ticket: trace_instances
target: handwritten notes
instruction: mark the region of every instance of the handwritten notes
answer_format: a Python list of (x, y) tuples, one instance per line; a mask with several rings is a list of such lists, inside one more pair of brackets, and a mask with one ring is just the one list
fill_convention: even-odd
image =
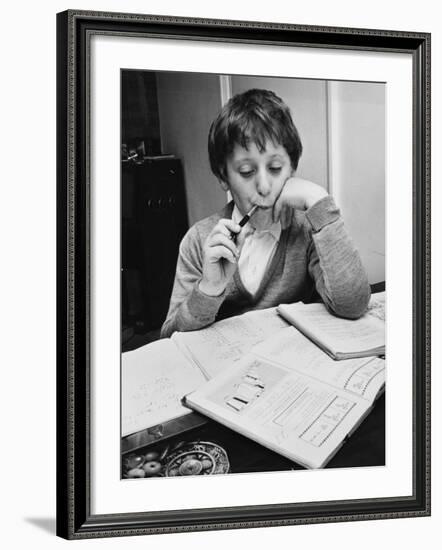
[(122, 359), (122, 436), (127, 435), (189, 413), (190, 411), (181, 405), (181, 400), (183, 396), (199, 387), (205, 380), (200, 370), (186, 359), (171, 340), (160, 340), (142, 347), (137, 350), (123, 354)]
[(220, 321), (202, 330), (185, 333), (175, 333), (172, 337), (182, 352), (192, 359), (201, 369), (209, 379), (239, 360), (257, 344), (288, 326), (287, 322), (277, 314), (276, 308), (270, 308), (246, 313), (242, 315)]

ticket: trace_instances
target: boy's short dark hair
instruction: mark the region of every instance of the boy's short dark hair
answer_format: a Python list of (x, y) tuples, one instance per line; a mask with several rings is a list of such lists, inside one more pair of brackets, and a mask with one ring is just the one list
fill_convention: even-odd
[(302, 144), (297, 130), (293, 122), (288, 106), (272, 91), (260, 89), (251, 89), (233, 97), (226, 103), (217, 117), (212, 123), (209, 131), (208, 148), (211, 169), (217, 178), (226, 181), (226, 160), (231, 155), (236, 144), (247, 149), (250, 142), (254, 142), (261, 153), (264, 149), (266, 140), (270, 139), (276, 144), (281, 144), (286, 150), (291, 161), (292, 168), (296, 171), (302, 151)]

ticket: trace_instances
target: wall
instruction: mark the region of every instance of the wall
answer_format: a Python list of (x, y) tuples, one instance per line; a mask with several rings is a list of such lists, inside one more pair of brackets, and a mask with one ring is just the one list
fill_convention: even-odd
[[(136, 0), (78, 0), (74, 3), (63, 1), (35, 4), (27, 0), (19, 5), (7, 4), (3, 7), (3, 32), (2, 67), (4, 75), (11, 75), (1, 89), (3, 170), (3, 191), (1, 204), (2, 264), (1, 277), (2, 303), (2, 375), (3, 393), (1, 402), (3, 451), (1, 455), (2, 489), (2, 544), (9, 549), (29, 548), (49, 550), (67, 548), (141, 549), (153, 546), (158, 550), (182, 548), (225, 550), (230, 548), (277, 549), (296, 547), (317, 550), (341, 550), (357, 546), (358, 550), (395, 547), (405, 550), (436, 548), (442, 535), (442, 403), (440, 392), (442, 387), (441, 307), (442, 253), (442, 161), (439, 152), (442, 148), (442, 75), (442, 32), (438, 4), (435, 0), (405, 1), (399, 4), (373, 0), (367, 10), (351, 0), (320, 0), (294, 5), (283, 0), (260, 4), (251, 0), (211, 3), (194, 1), (163, 0), (159, 3)], [(81, 9), (189, 16), (287, 22), (303, 24), (376, 28), (432, 32), (433, 156), (433, 294), (432, 298), (433, 334), (433, 506), (432, 517), (272, 528), (93, 540), (69, 543), (54, 537), (55, 510), (55, 159), (55, 12), (74, 7)], [(20, 143), (26, 142), (26, 162)]]
[(348, 231), (357, 245), (372, 284), (385, 279), (385, 85), (381, 83), (329, 82), (329, 93), (330, 171), (330, 182), (331, 192), (342, 211)]
[(183, 163), (189, 218), (189, 224), (192, 225), (197, 221), (220, 210), (226, 201), (226, 195), (211, 171), (208, 159), (207, 140), (210, 124), (217, 114), (221, 106), (219, 78), (217, 75), (204, 74), (174, 73), (161, 72), (157, 74), (161, 137), (163, 153), (172, 153), (182, 159)]

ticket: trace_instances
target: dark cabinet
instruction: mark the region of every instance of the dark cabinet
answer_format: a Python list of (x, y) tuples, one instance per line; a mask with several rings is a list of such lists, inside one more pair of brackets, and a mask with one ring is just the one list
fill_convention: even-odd
[(151, 159), (147, 158), (143, 162), (122, 161), (122, 328), (132, 327), (137, 333), (159, 330), (166, 316), (175, 273), (179, 245), (188, 227), (187, 210), (182, 167), (180, 160), (176, 158), (160, 158)]

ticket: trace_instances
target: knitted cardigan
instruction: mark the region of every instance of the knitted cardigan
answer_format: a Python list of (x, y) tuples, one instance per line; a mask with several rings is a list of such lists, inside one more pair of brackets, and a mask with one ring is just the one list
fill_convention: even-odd
[(346, 231), (340, 213), (331, 196), (325, 196), (306, 211), (294, 210), (292, 224), (287, 228), (282, 230), (276, 250), (258, 289), (254, 295), (250, 294), (242, 283), (237, 269), (232, 279), (223, 293), (218, 296), (208, 296), (199, 290), (199, 283), (202, 277), (203, 249), (204, 242), (220, 218), (231, 218), (233, 207), (232, 201), (220, 212), (198, 222), (190, 228), (181, 242), (174, 284), (168, 314), (161, 331), (161, 337), (169, 337), (176, 331), (188, 331), (200, 329), (218, 320), (252, 310), (273, 307), (281, 303), (310, 302), (318, 298), (317, 293), (331, 313), (346, 318), (358, 318), (365, 312), (370, 296), (370, 289), (365, 271), (358, 253)]

